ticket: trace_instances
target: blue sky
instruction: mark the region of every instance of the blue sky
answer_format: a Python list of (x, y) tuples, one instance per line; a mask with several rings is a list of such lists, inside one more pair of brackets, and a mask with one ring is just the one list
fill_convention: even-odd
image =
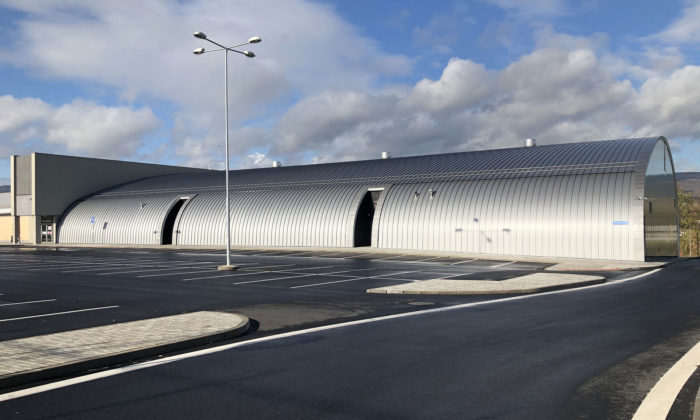
[[(542, 144), (628, 137), (663, 135), (671, 140), (677, 171), (700, 171), (700, 1), (506, 0), (443, 1), (294, 0), (246, 1), (109, 0), (97, 2), (84, 0), (0, 0), (0, 156), (41, 152), (215, 168), (223, 168), (223, 53), (194, 56), (191, 51), (206, 44), (191, 35), (200, 30), (221, 43), (234, 44), (258, 34), (264, 42), (250, 47), (258, 57), (229, 56), (232, 167), (269, 166), (274, 159), (293, 164), (376, 158), (385, 150), (396, 156), (520, 146), (525, 138), (534, 137)], [(0, 159), (0, 185), (9, 181), (9, 159)]]

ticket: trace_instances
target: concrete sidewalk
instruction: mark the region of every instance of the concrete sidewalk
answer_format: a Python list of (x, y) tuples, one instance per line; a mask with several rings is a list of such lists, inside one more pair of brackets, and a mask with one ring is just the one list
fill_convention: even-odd
[(231, 338), (244, 334), (249, 328), (249, 319), (242, 315), (220, 312), (201, 311), (197, 312), (58, 333), (0, 342), (0, 388), (7, 388), (56, 377), (78, 373), (82, 371), (128, 362), (134, 359), (148, 357)]
[(498, 294), (524, 294), (569, 288), (601, 283), (605, 281), (604, 277), (597, 276), (556, 273), (536, 273), (500, 281), (490, 280), (460, 280), (438, 279), (427, 280), (371, 289), (367, 289), (367, 293), (408, 294), (441, 295), (475, 295)]

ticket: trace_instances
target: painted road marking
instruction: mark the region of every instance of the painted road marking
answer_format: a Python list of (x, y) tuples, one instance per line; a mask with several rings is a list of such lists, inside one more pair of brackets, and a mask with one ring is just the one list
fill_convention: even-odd
[(84, 312), (100, 310), (116, 308), (120, 307), (117, 305), (113, 306), (99, 307), (76, 310), (45, 314), (28, 316), (15, 318), (4, 319), (0, 319), (0, 322), (7, 322), (27, 319), (38, 318), (68, 314)]
[[(357, 277), (349, 279), (343, 280), (334, 281), (311, 284), (289, 287), (293, 289), (298, 288), (303, 288), (324, 285), (354, 281), (370, 279), (395, 280), (393, 279), (385, 279), (382, 277), (404, 274), (418, 272), (416, 271), (405, 271), (403, 272), (395, 272), (387, 274), (372, 276)], [(409, 280), (401, 279), (398, 281), (408, 281), (412, 282), (416, 280)]]
[(452, 265), (458, 265), (463, 264), (469, 262), (478, 261), (478, 259), (472, 259), (468, 260), (465, 260), (449, 264)]
[(489, 268), (497, 268), (512, 264), (516, 262), (517, 261), (511, 261), (506, 263), (494, 265)]
[[(650, 391), (645, 398), (633, 416), (633, 420), (660, 419), (666, 419), (678, 395), (683, 387), (691, 376), (696, 370), (700, 364), (700, 341), (691, 349), (667, 371)], [(696, 411), (700, 408), (696, 407)]]
[(659, 268), (633, 277), (611, 282), (581, 287), (506, 298), (441, 307), (353, 321), (288, 332), (209, 348), (118, 368), (112, 369), (16, 391), (0, 394), (0, 401), (5, 401), (49, 391), (130, 372), (163, 365), (192, 358), (264, 342), (271, 341), (323, 331), (338, 329), (356, 325), (367, 324), (421, 315), (495, 304), (512, 301), (531, 299), (543, 296), (572, 293), (582, 290), (605, 287), (630, 281), (654, 274), (663, 269)]
[(414, 261), (415, 263), (422, 262), (430, 261), (435, 260), (442, 258), (443, 257), (432, 257), (434, 258), (430, 258), (422, 259)]
[[(190, 268), (193, 269), (200, 268), (202, 267), (197, 267), (185, 265), (183, 266), (172, 267), (166, 268), (154, 268), (148, 269), (134, 270), (104, 273), (97, 273), (97, 275), (114, 275), (121, 274), (138, 273), (147, 272), (162, 271), (166, 271), (181, 270)], [(192, 265), (215, 264), (208, 262), (193, 262)]]
[(463, 274), (458, 274), (446, 276), (435, 279), (436, 280), (441, 280), (448, 279), (461, 276), (465, 276), (473, 274), (474, 273), (461, 273)]
[[(259, 267), (251, 267), (256, 270), (261, 270), (255, 272), (263, 272), (266, 270), (273, 268), (285, 267), (289, 267), (296, 266), (296, 264), (284, 264), (280, 265), (263, 266)], [(245, 266), (242, 270), (246, 270)]]
[(52, 302), (58, 300), (56, 299), (48, 299), (44, 300), (30, 301), (20, 302), (10, 303), (0, 304), (0, 307), (17, 305), (30, 304), (37, 303)]
[(302, 274), (300, 275), (283, 277), (279, 278), (267, 279), (248, 281), (232, 283), (235, 285), (238, 285), (256, 283), (267, 282), (281, 280), (299, 278), (313, 276), (317, 276), (317, 274)]
[(345, 257), (342, 258), (345, 259), (354, 259), (360, 257), (372, 255), (376, 255), (375, 254), (369, 253), (365, 253), (363, 254), (358, 254)]
[[(302, 275), (278, 278), (274, 278), (257, 280), (241, 282), (233, 283), (235, 285), (255, 283), (268, 282), (287, 279), (304, 277), (315, 276), (338, 276), (343, 273), (353, 272), (358, 271), (375, 270), (377, 268), (368, 268), (364, 269), (355, 269), (339, 271), (335, 272), (323, 273), (299, 273)], [(286, 273), (294, 270), (285, 270), (283, 271), (272, 271), (269, 273)], [(314, 268), (331, 268), (330, 266), (328, 267), (311, 267)], [(347, 275), (341, 277), (359, 277), (357, 276), (351, 276)]]
[[(233, 274), (233, 273), (216, 276), (199, 277), (183, 279), (180, 281), (190, 281), (194, 280), (214, 278), (229, 277), (238, 277), (252, 275), (260, 274), (275, 273), (283, 273), (287, 271), (293, 271), (293, 268), (288, 270), (269, 270), (253, 271), (247, 272), (240, 274)], [(290, 264), (289, 266), (293, 266), (296, 264)], [(259, 267), (254, 267), (257, 268)]]
[[(216, 268), (212, 268), (212, 269), (201, 271), (196, 271), (174, 272), (156, 274), (144, 275), (137, 276), (137, 278), (144, 278), (153, 277), (166, 276), (185, 275), (194, 274), (207, 273), (216, 272), (219, 270)], [(163, 270), (159, 270), (157, 271), (161, 271)]]
[[(386, 257), (381, 258), (371, 259), (371, 261), (376, 261), (385, 260), (389, 259), (396, 258), (404, 257), (405, 255), (401, 254), (403, 255), (394, 255)], [(400, 262), (407, 262), (405, 261), (397, 261)]]
[(235, 276), (232, 274), (225, 274), (221, 275), (213, 276), (199, 277), (183, 279), (180, 281), (190, 281), (206, 279), (217, 278), (230, 277)]

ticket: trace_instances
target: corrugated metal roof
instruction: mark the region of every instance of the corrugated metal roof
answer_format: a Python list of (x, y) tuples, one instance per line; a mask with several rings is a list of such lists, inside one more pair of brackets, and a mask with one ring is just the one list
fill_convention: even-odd
[[(381, 183), (401, 184), (430, 181), (442, 181), (521, 178), (526, 177), (635, 172), (643, 171), (658, 137), (611, 140), (501, 149), (422, 156), (271, 168), (237, 170), (229, 172), (231, 189), (241, 189), (290, 186)], [(172, 191), (201, 191), (224, 189), (224, 178), (221, 173), (171, 175), (145, 179), (103, 191), (100, 195), (115, 195)]]

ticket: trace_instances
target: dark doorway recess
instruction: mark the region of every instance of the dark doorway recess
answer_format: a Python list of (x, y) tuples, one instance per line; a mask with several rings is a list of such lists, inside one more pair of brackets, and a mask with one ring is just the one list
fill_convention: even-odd
[(354, 234), (354, 247), (371, 246), (372, 238), (372, 229), (373, 221), (376, 205), (382, 191), (368, 191), (364, 196), (361, 202), (356, 216)]
[(186, 199), (179, 199), (172, 207), (168, 214), (163, 228), (162, 237), (162, 245), (171, 245), (173, 242), (173, 232), (174, 224), (178, 214)]

